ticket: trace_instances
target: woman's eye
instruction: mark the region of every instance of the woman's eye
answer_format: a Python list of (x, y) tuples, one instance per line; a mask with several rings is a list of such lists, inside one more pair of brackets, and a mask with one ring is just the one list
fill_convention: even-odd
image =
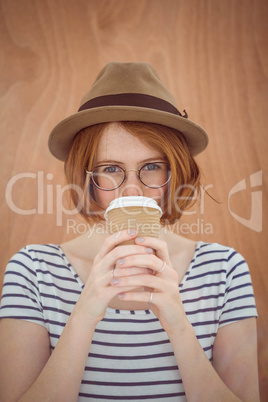
[(118, 167), (116, 166), (109, 166), (105, 167), (103, 171), (106, 173), (116, 173), (120, 171)]
[(143, 169), (148, 170), (156, 170), (160, 168), (158, 164), (152, 163), (150, 164), (145, 165)]

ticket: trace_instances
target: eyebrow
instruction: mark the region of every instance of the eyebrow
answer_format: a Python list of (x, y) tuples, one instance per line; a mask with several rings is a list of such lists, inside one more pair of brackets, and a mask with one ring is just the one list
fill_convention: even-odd
[[(105, 164), (112, 164), (123, 165), (124, 163), (125, 162), (114, 160), (101, 160), (96, 162), (96, 165)], [(165, 162), (166, 160), (165, 158), (161, 157), (156, 157), (152, 158), (148, 158), (143, 160), (138, 163), (141, 164), (149, 162), (158, 162), (156, 161), (163, 162), (161, 161)]]

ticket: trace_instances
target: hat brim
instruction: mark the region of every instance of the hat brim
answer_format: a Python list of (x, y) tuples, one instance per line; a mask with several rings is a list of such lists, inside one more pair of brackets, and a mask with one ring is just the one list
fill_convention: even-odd
[(48, 145), (51, 153), (60, 160), (64, 162), (71, 148), (73, 140), (77, 133), (84, 128), (97, 124), (109, 122), (124, 121), (135, 121), (160, 124), (180, 131), (184, 136), (191, 154), (195, 156), (203, 151), (208, 146), (208, 138), (207, 134), (203, 128), (190, 120), (170, 113), (158, 110), (131, 106), (105, 106), (78, 112), (70, 116), (58, 123), (52, 131), (49, 138)]

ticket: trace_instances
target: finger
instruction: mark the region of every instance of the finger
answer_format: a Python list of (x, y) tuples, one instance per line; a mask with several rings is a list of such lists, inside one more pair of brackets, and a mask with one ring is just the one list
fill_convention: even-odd
[(118, 288), (131, 287), (137, 288), (142, 287), (148, 287), (153, 289), (158, 292), (168, 291), (169, 287), (166, 281), (153, 275), (147, 274), (148, 275), (141, 274), (143, 275), (137, 275), (121, 277), (114, 277), (111, 282), (111, 285)]
[(138, 254), (150, 254), (154, 252), (151, 248), (135, 245), (119, 245), (113, 249), (101, 258), (99, 257), (103, 254), (100, 253), (95, 257), (92, 269), (92, 271), (98, 271), (99, 274), (104, 273), (113, 269), (117, 261), (124, 259), (127, 255)]
[[(155, 256), (154, 254), (146, 255), (142, 254), (144, 255), (132, 255), (117, 261), (116, 267), (120, 268), (120, 269), (133, 266), (138, 267), (145, 267), (149, 268), (154, 271), (155, 275), (156, 274), (160, 273), (166, 275), (168, 272), (168, 268), (166, 262)], [(164, 272), (162, 271), (167, 270)]]
[(157, 238), (149, 237), (136, 237), (135, 239), (135, 243), (138, 244), (142, 245), (146, 247), (151, 247), (156, 252), (156, 256), (163, 261), (166, 261), (167, 264), (171, 266), (170, 257), (169, 259), (169, 254), (166, 242), (163, 241)]
[(121, 230), (123, 231), (119, 232), (113, 234), (109, 236), (104, 240), (103, 244), (94, 260), (98, 262), (108, 253), (112, 250), (117, 246), (123, 242), (128, 241), (133, 239), (137, 236), (137, 232), (134, 230)]
[[(87, 281), (86, 287), (88, 288), (93, 286), (94, 288), (99, 289), (104, 289), (110, 287), (118, 282), (117, 278), (118, 279), (121, 275), (121, 277), (125, 276), (142, 275), (153, 275), (153, 274), (152, 270), (146, 268), (142, 268), (132, 267), (133, 268), (119, 269), (114, 269), (107, 272), (103, 275), (94, 278), (94, 283), (92, 280), (89, 284)], [(130, 290), (137, 287), (135, 284), (133, 285), (125, 286)]]
[[(125, 295), (130, 294), (134, 291), (137, 290), (137, 287), (124, 287), (122, 288), (111, 286), (107, 288), (105, 296), (104, 296), (107, 300), (107, 305), (111, 299), (112, 300), (115, 296), (117, 296), (121, 293), (123, 293)], [(138, 293), (137, 291), (136, 293)]]
[(98, 303), (98, 306), (107, 304), (114, 297), (123, 289), (125, 293), (138, 288), (135, 286), (129, 286), (118, 288), (116, 286), (112, 286), (112, 281), (115, 279), (112, 275), (112, 270), (103, 275), (99, 276), (93, 275), (92, 280), (86, 282), (85, 286), (83, 290), (80, 303), (83, 299), (87, 306), (90, 299), (94, 301), (92, 306), (92, 302), (89, 303), (90, 307), (93, 307), (94, 303)]
[(113, 269), (115, 265), (120, 266), (123, 260), (124, 261), (126, 257), (135, 254), (140, 254), (144, 255), (153, 253), (153, 249), (145, 247), (136, 245), (124, 245), (116, 247), (106, 255), (103, 258), (99, 263), (99, 269), (103, 272)]
[(146, 291), (138, 292), (133, 292), (135, 291), (129, 292), (124, 291), (126, 292), (121, 291), (118, 295), (118, 298), (127, 301), (132, 301), (148, 303), (148, 305), (153, 304), (155, 297), (155, 293)]
[(154, 275), (155, 273), (156, 272), (151, 269), (146, 267), (139, 267), (133, 266), (135, 267), (119, 268), (114, 268), (113, 271), (113, 277), (120, 277), (136, 275), (140, 275), (145, 274)]

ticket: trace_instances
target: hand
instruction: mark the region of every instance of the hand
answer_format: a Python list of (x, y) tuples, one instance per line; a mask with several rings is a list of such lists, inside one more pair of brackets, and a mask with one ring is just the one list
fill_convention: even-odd
[[(174, 333), (178, 331), (183, 331), (188, 322), (184, 310), (179, 293), (178, 273), (173, 269), (170, 259), (166, 243), (158, 239), (146, 237), (148, 238), (136, 238), (136, 245), (141, 244), (145, 247), (155, 250), (155, 254), (151, 253), (135, 254), (127, 256), (122, 260), (117, 262), (115, 272), (115, 277), (112, 283), (113, 287), (121, 289), (121, 293), (118, 295), (122, 300), (131, 301), (149, 302), (152, 296), (151, 302), (147, 307), (151, 306), (154, 313), (167, 333)], [(147, 267), (150, 271), (133, 276), (131, 267)], [(122, 290), (127, 287), (135, 288), (146, 287), (152, 289), (148, 291), (129, 292)], [(153, 270), (154, 275), (151, 274)]]
[[(137, 235), (135, 231), (128, 233), (127, 229), (106, 238), (99, 252), (95, 258), (86, 283), (79, 299), (74, 309), (74, 313), (82, 314), (83, 320), (86, 319), (86, 323), (90, 325), (96, 326), (99, 321), (104, 317), (106, 309), (110, 301), (121, 292), (127, 292), (137, 288), (136, 284), (123, 287), (117, 287), (111, 285), (114, 278), (114, 269), (116, 264), (120, 266), (120, 261), (124, 260), (127, 256), (138, 255), (140, 256), (153, 253), (152, 249), (140, 244), (134, 245), (119, 245), (122, 243), (131, 239), (134, 239)], [(129, 268), (127, 274), (133, 276), (151, 273), (153, 272), (141, 266), (137, 267), (134, 266)]]

